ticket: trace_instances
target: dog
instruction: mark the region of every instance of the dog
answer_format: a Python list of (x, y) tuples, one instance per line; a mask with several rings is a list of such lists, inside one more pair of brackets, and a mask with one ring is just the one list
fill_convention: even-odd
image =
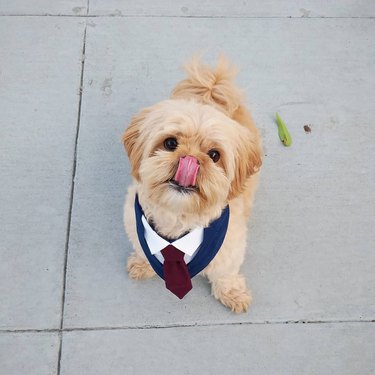
[(247, 311), (252, 299), (244, 277), (239, 271), (245, 257), (247, 237), (247, 224), (259, 178), (259, 172), (262, 162), (262, 149), (260, 135), (250, 113), (245, 106), (244, 95), (234, 82), (237, 70), (222, 56), (214, 68), (207, 66), (198, 58), (194, 58), (185, 67), (188, 77), (177, 84), (170, 98), (142, 110), (133, 117), (122, 138), (131, 166), (133, 183), (128, 190), (124, 208), (124, 219), (125, 229), (134, 249), (127, 262), (127, 268), (130, 278), (138, 280), (152, 278), (163, 264), (162, 257), (152, 260), (141, 244), (139, 231), (145, 230), (135, 217), (135, 200), (139, 206), (144, 225), (151, 226), (160, 240), (169, 243), (199, 228), (205, 231), (223, 216), (224, 209), (228, 211), (226, 233), (213, 235), (214, 239), (219, 238), (214, 257), (199, 273), (209, 279), (213, 296), (232, 311), (238, 313)]

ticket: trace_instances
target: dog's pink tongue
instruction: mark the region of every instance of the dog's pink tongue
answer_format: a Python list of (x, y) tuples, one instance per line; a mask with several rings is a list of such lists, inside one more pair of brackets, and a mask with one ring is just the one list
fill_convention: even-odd
[(195, 185), (196, 181), (197, 174), (199, 169), (199, 165), (197, 159), (191, 156), (187, 156), (180, 158), (178, 168), (176, 173), (174, 179), (180, 186), (186, 187)]

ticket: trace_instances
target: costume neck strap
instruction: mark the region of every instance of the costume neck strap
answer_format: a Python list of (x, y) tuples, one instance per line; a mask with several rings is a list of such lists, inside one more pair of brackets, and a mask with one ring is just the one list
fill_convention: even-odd
[[(218, 252), (225, 238), (228, 226), (230, 210), (228, 205), (223, 210), (221, 216), (212, 222), (211, 222), (209, 226), (204, 229), (203, 241), (197, 253), (188, 265), (188, 270), (191, 278), (203, 270), (212, 260)], [(144, 214), (139, 202), (138, 195), (136, 195), (134, 209), (135, 207), (136, 225), (138, 238), (142, 248), (149, 262), (157, 274), (162, 278), (164, 278), (163, 271), (163, 264), (159, 262), (156, 257), (152, 255), (144, 236), (144, 227), (142, 221), (142, 217)]]

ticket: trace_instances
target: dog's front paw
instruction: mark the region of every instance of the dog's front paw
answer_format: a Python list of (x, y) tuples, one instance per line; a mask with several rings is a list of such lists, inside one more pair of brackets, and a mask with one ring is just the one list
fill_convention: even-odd
[(129, 275), (131, 279), (139, 280), (153, 278), (151, 277), (155, 276), (155, 272), (152, 268), (151, 266), (146, 259), (142, 258), (139, 256), (134, 252), (129, 257), (127, 263), (127, 268)]
[(212, 282), (212, 293), (216, 299), (218, 299), (222, 304), (231, 309), (232, 312), (239, 313), (246, 312), (251, 303), (252, 299), (250, 291), (246, 286), (245, 278), (241, 275), (232, 275), (227, 277), (218, 279)]

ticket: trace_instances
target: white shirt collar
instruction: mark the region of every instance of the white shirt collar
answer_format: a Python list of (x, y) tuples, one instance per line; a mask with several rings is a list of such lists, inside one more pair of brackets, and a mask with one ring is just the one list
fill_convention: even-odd
[(147, 221), (144, 215), (142, 217), (142, 222), (145, 230), (144, 233), (145, 238), (151, 253), (154, 255), (162, 250), (167, 246), (171, 244), (178, 249), (191, 257), (194, 254), (203, 241), (203, 237), (204, 231), (203, 227), (198, 227), (193, 230), (182, 237), (173, 242), (169, 242), (160, 236), (155, 232)]

